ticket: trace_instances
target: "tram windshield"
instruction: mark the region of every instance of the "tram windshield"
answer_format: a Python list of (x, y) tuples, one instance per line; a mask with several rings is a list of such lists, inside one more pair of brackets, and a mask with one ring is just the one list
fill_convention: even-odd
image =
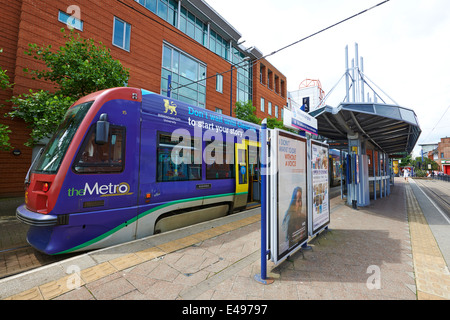
[(70, 144), (78, 128), (94, 101), (83, 103), (69, 109), (66, 114), (62, 123), (61, 123), (53, 136), (46, 146), (39, 160), (37, 161), (35, 166), (32, 171), (36, 173), (56, 174), (60, 166)]

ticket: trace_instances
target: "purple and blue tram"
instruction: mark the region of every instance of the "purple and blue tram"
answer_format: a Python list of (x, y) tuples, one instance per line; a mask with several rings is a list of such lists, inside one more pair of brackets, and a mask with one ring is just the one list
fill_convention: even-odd
[(69, 108), (62, 123), (30, 169), (26, 179), (25, 203), (16, 209), (17, 218), (30, 226), (26, 240), (39, 251), (52, 255), (102, 248), (227, 215), (257, 199), (258, 173), (258, 156), (259, 126), (162, 96), (142, 89), (130, 88), (114, 88), (97, 92), (82, 98)]

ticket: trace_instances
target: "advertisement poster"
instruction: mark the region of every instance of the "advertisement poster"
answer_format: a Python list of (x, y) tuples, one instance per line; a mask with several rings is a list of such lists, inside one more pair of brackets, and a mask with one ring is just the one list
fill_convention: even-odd
[(307, 171), (306, 166), (307, 144), (306, 139), (286, 133), (280, 131), (277, 137), (278, 180), (277, 209), (277, 229), (278, 233), (277, 240), (277, 256), (278, 260), (285, 256), (308, 239), (307, 205)]
[(329, 223), (330, 219), (329, 196), (329, 189), (328, 174), (329, 170), (328, 165), (328, 147), (312, 140), (311, 146), (312, 176), (312, 188), (313, 192), (312, 199), (312, 228), (313, 234), (315, 233)]
[(393, 160), (393, 171), (395, 176), (398, 176), (399, 174), (399, 161), (397, 160)]

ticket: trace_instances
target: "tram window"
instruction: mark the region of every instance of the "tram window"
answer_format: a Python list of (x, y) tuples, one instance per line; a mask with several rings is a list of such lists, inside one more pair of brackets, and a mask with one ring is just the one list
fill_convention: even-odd
[(75, 161), (74, 167), (74, 171), (78, 173), (115, 173), (122, 172), (124, 168), (125, 156), (125, 127), (111, 126), (109, 132), (109, 138), (107, 143), (100, 145), (95, 142), (95, 125), (90, 130), (85, 140)]
[(159, 142), (157, 150), (157, 181), (160, 182), (179, 181), (200, 180), (202, 179), (202, 174), (201, 169), (202, 165), (201, 154), (202, 154), (201, 149), (196, 151), (195, 146), (201, 145), (199, 139), (191, 139), (190, 144), (187, 142), (188, 147), (184, 145), (178, 150), (174, 148), (183, 141), (172, 141), (171, 134), (161, 133), (159, 135)]
[(212, 147), (212, 142), (206, 142), (205, 152), (206, 172), (206, 179), (210, 180), (215, 179), (230, 179), (235, 177), (234, 156), (234, 143), (229, 144), (223, 143), (217, 144), (217, 146)]

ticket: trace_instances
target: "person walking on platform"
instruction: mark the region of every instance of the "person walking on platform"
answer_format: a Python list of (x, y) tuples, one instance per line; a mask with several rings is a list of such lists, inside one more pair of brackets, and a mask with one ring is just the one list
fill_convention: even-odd
[(408, 181), (408, 177), (409, 173), (407, 168), (405, 168), (403, 174), (404, 172), (404, 178), (407, 182)]

